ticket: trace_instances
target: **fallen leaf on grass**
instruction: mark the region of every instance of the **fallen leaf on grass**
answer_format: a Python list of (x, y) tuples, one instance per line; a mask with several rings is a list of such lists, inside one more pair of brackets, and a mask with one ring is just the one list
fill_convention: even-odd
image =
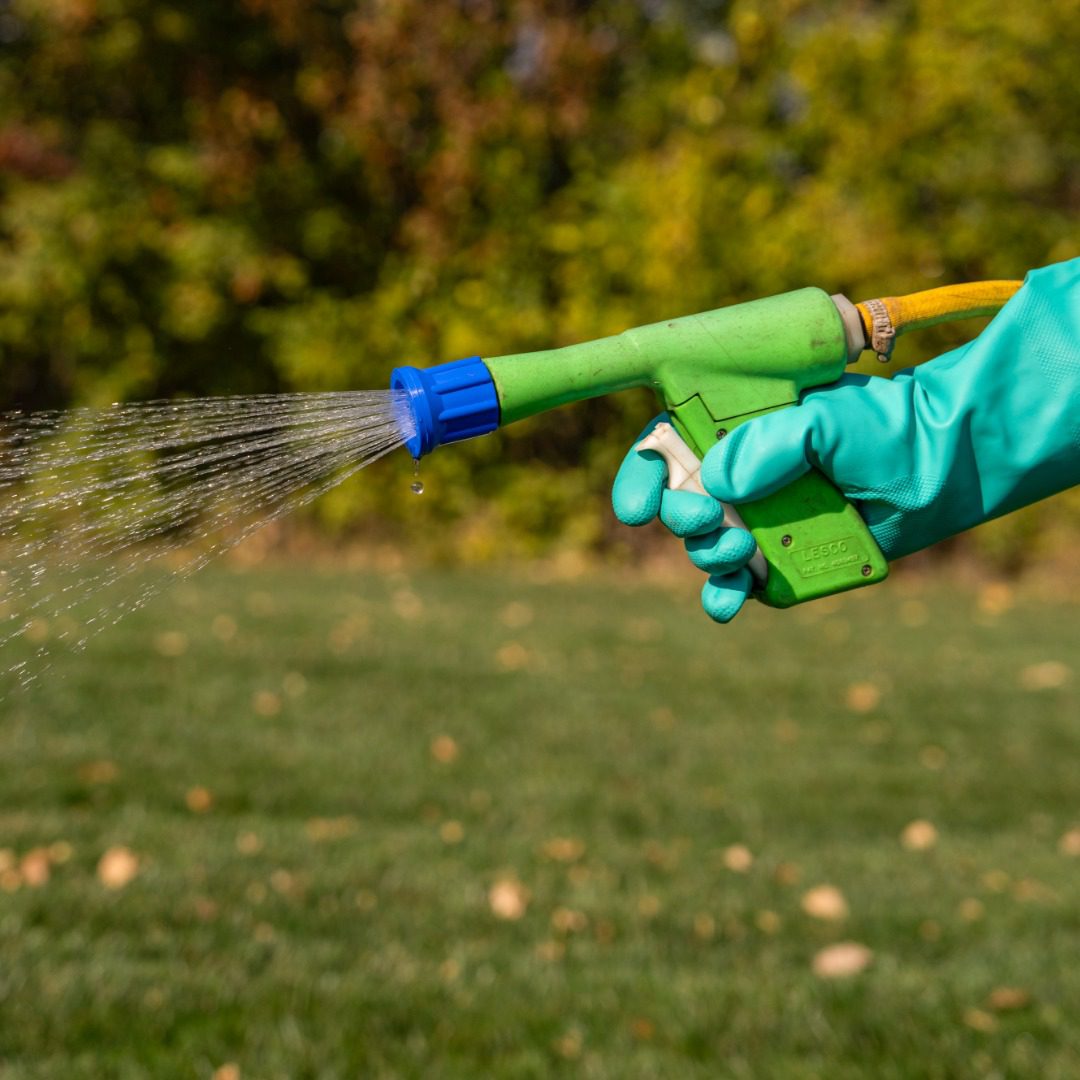
[(782, 862), (776, 865), (773, 876), (776, 883), (782, 886), (792, 886), (798, 883), (801, 876), (801, 872), (798, 866), (791, 863)]
[(195, 898), (193, 906), (197, 917), (203, 921), (209, 922), (215, 920), (219, 912), (219, 905), (212, 898), (200, 896)]
[(675, 726), (676, 718), (672, 709), (668, 706), (661, 706), (652, 710), (649, 715), (650, 720), (657, 729), (662, 730), (669, 730)]
[(564, 934), (578, 932), (586, 928), (588, 920), (584, 912), (559, 906), (551, 915), (551, 926), (557, 931)]
[(78, 770), (79, 779), (86, 783), (93, 784), (104, 784), (114, 782), (119, 777), (119, 769), (114, 762), (106, 760), (99, 760), (85, 763)]
[(461, 843), (464, 838), (464, 827), (459, 821), (453, 820), (448, 820), (441, 825), (439, 831), (440, 837), (444, 843), (451, 844)]
[(979, 921), (985, 913), (985, 905), (977, 898), (970, 897), (963, 900), (960, 904), (958, 910), (960, 916), (964, 921), (971, 922)]
[(975, 1008), (968, 1008), (963, 1015), (963, 1022), (972, 1029), (985, 1033), (991, 1033), (996, 1030), (998, 1023), (997, 1019), (991, 1014), (983, 1010)]
[(652, 865), (662, 869), (669, 870), (673, 869), (678, 860), (677, 854), (656, 840), (648, 840), (644, 846), (644, 857)]
[(702, 940), (710, 940), (715, 936), (716, 928), (715, 919), (709, 913), (699, 913), (694, 917), (693, 924), (695, 936)]
[(1061, 853), (1070, 856), (1080, 856), (1080, 826), (1069, 830), (1061, 836), (1058, 846)]
[(431, 756), (438, 762), (442, 764), (450, 764), (458, 758), (460, 751), (457, 743), (450, 735), (442, 734), (433, 739), (430, 745)]
[(283, 896), (290, 896), (298, 892), (298, 883), (296, 877), (289, 871), (283, 868), (277, 868), (270, 874), (270, 884), (274, 891)]
[(581, 858), (585, 852), (585, 844), (580, 839), (571, 837), (555, 837), (543, 843), (542, 852), (545, 857), (557, 862), (573, 862)]
[(154, 642), (156, 651), (163, 657), (172, 658), (178, 658), (187, 652), (189, 643), (187, 635), (180, 631), (163, 631), (156, 636)]
[(919, 755), (919, 760), (921, 765), (926, 768), (935, 771), (942, 769), (947, 764), (948, 758), (948, 753), (942, 748), (935, 745), (927, 745), (920, 750)]
[(190, 812), (202, 814), (209, 811), (214, 801), (209, 790), (202, 786), (197, 786), (188, 790), (185, 796), (185, 803)]
[(259, 852), (262, 847), (262, 843), (259, 837), (255, 833), (248, 831), (238, 834), (236, 841), (236, 848), (239, 853), (246, 855), (253, 855)]
[(500, 647), (496, 653), (496, 660), (500, 667), (508, 671), (515, 671), (523, 669), (528, 663), (530, 659), (530, 655), (527, 649), (518, 642), (512, 641)]
[(309, 839), (314, 842), (325, 842), (345, 838), (354, 832), (357, 827), (357, 821), (353, 816), (347, 815), (333, 818), (311, 818), (305, 824), (305, 831)]
[(562, 1036), (553, 1043), (553, 1048), (558, 1055), (566, 1059), (577, 1059), (581, 1054), (583, 1042), (581, 1034), (575, 1031)]
[(856, 713), (867, 713), (873, 711), (881, 701), (881, 692), (878, 686), (870, 682), (857, 682), (848, 687), (845, 697), (845, 702), (849, 710)]
[(650, 894), (645, 894), (639, 898), (637, 905), (638, 913), (645, 918), (652, 918), (659, 914), (662, 908), (662, 902), (657, 896)]
[(548, 940), (538, 944), (535, 949), (535, 955), (540, 959), (546, 962), (555, 962), (563, 958), (565, 954), (566, 947), (564, 942), (553, 940)]
[(782, 926), (782, 920), (778, 913), (771, 910), (761, 910), (755, 917), (755, 924), (761, 932), (771, 935), (778, 933)]
[(31, 887), (41, 887), (48, 882), (50, 875), (50, 862), (47, 849), (43, 848), (35, 848), (27, 852), (23, 857), (20, 863), (20, 870), (24, 883)]
[(107, 850), (102, 856), (97, 865), (97, 875), (101, 883), (108, 889), (119, 890), (131, 882), (139, 872), (139, 859), (127, 846), (116, 846)]
[(1056, 898), (1055, 891), (1043, 883), (1034, 879), (1026, 878), (1013, 884), (1012, 893), (1015, 899), (1020, 902), (1053, 902)]
[(930, 822), (923, 819), (918, 819), (909, 823), (901, 833), (900, 841), (903, 847), (910, 851), (922, 851), (930, 849), (936, 845), (938, 837), (937, 828)]
[(1006, 986), (1001, 986), (994, 989), (987, 998), (988, 1007), (996, 1012), (1012, 1011), (1026, 1008), (1031, 1002), (1031, 994), (1022, 988)]
[(823, 948), (813, 957), (812, 970), (817, 976), (823, 978), (839, 978), (852, 976), (865, 970), (873, 960), (873, 951), (866, 946), (855, 942), (841, 942)]
[(789, 745), (797, 742), (801, 734), (801, 730), (798, 724), (790, 719), (786, 718), (776, 722), (773, 729), (774, 736), (778, 742)]
[(528, 892), (520, 882), (512, 878), (504, 878), (495, 882), (489, 890), (488, 900), (491, 911), (499, 920), (516, 921), (523, 917), (528, 905)]
[(838, 921), (847, 917), (849, 910), (846, 900), (839, 889), (832, 885), (824, 884), (806, 891), (801, 900), (801, 906), (804, 912), (811, 917), (825, 921)]
[(262, 690), (255, 693), (252, 700), (252, 707), (258, 715), (269, 718), (277, 715), (281, 710), (281, 698), (275, 693), (266, 690)]
[(1071, 672), (1068, 666), (1058, 661), (1051, 660), (1026, 666), (1020, 673), (1020, 684), (1026, 690), (1034, 692), (1062, 687), (1069, 680)]
[(991, 582), (983, 586), (978, 595), (978, 606), (980, 611), (985, 614), (994, 617), (1002, 615), (1012, 607), (1015, 601), (1014, 592), (1011, 586), (1003, 582)]
[(726, 848), (723, 853), (723, 862), (726, 868), (734, 872), (741, 873), (749, 872), (754, 860), (753, 854), (745, 845), (735, 844)]

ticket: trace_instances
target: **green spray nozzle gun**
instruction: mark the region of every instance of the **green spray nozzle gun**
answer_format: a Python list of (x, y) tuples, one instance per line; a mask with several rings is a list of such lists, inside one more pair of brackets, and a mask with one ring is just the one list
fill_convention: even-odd
[[(404, 391), (412, 434), (406, 445), (416, 459), (442, 444), (468, 438), (564, 404), (636, 387), (653, 388), (672, 424), (658, 426), (645, 448), (658, 452), (667, 460), (669, 486), (701, 491), (699, 468), (705, 453), (736, 426), (765, 413), (797, 404), (803, 391), (835, 382), (867, 347), (887, 361), (897, 334), (949, 319), (995, 313), (1016, 290), (1020, 282), (985, 282), (854, 304), (844, 297), (809, 288), (632, 329), (617, 335), (552, 350), (490, 358), (471, 357), (425, 369), (395, 368), (390, 387)], [(879, 581), (888, 574), (888, 564), (854, 506), (819, 472), (813, 471), (762, 500), (725, 508), (727, 522), (750, 529), (759, 547), (751, 566), (758, 600), (781, 608)]]

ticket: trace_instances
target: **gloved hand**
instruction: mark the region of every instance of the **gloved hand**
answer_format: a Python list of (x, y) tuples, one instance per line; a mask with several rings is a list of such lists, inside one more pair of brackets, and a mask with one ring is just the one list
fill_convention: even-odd
[(743, 530), (716, 528), (722, 515), (718, 500), (738, 504), (761, 498), (789, 484), (812, 467), (820, 468), (857, 507), (886, 557), (891, 560), (1080, 483), (1080, 258), (1028, 273), (1025, 284), (975, 340), (928, 363), (888, 379), (846, 376), (833, 386), (805, 393), (800, 403), (741, 425), (708, 452), (702, 466), (702, 483), (713, 498), (665, 489), (666, 466), (656, 453), (632, 449), (619, 470), (612, 493), (616, 516), (627, 525), (641, 525), (657, 516), (685, 542), (692, 562), (710, 574), (701, 597), (711, 618), (725, 623), (736, 615), (751, 588), (746, 566), (754, 546)]

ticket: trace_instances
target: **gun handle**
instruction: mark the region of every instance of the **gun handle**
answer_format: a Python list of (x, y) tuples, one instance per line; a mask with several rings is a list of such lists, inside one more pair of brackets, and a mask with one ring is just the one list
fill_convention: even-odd
[[(738, 510), (723, 503), (726, 525), (751, 529), (759, 547), (750, 563), (756, 597), (768, 605), (782, 608), (824, 596), (878, 582), (888, 575), (888, 564), (859, 514), (838, 489), (819, 471), (813, 470), (789, 486), (764, 499), (740, 505)], [(638, 445), (639, 450), (653, 450), (666, 461), (669, 487), (706, 494), (700, 479), (701, 460), (671, 425), (662, 421)]]
[[(690, 446), (685, 442), (672, 425), (664, 421), (657, 422), (652, 431), (638, 443), (638, 450), (651, 450), (659, 454), (666, 462), (669, 488), (709, 496), (701, 481), (701, 461)], [(748, 564), (758, 590), (763, 589), (770, 570), (762, 552), (758, 548)], [(724, 513), (723, 526), (744, 529), (748, 528), (736, 509), (729, 504), (721, 502)]]
[(823, 474), (814, 469), (790, 485), (761, 500), (741, 504), (739, 510), (770, 566), (767, 581), (754, 595), (769, 606), (784, 608), (817, 598), (879, 582), (888, 575), (888, 564), (857, 510)]

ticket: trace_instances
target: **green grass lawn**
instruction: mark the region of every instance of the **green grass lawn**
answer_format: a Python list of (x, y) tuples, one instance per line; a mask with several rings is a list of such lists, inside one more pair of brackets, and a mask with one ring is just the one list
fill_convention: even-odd
[[(0, 1077), (619, 1077), (1075, 1077), (1080, 1075), (1080, 857), (1080, 607), (903, 581), (787, 613), (751, 609), (731, 628), (713, 627), (697, 609), (694, 577), (666, 587), (621, 571), (548, 582), (531, 572), (341, 572), (318, 566), (238, 571), (219, 566), (178, 587), (56, 666), (35, 688), (0, 705)], [(815, 974), (815, 957), (834, 942), (857, 942), (873, 952), (863, 971), (835, 979)]]

